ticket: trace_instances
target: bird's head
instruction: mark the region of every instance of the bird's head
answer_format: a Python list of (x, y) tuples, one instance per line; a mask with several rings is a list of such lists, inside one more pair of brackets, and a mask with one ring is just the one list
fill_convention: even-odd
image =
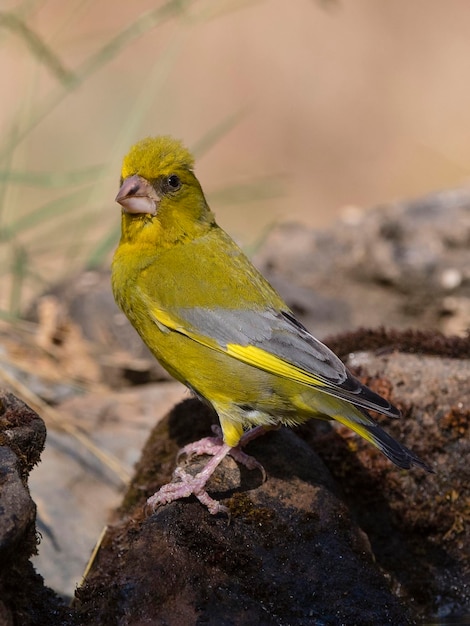
[(193, 172), (194, 162), (193, 156), (179, 141), (167, 136), (143, 139), (132, 147), (124, 159), (121, 174), (121, 184), (116, 200), (122, 207), (123, 227), (135, 233), (147, 229), (152, 225), (158, 229), (160, 237), (175, 241), (194, 236), (214, 224), (214, 218), (208, 206), (199, 182)]

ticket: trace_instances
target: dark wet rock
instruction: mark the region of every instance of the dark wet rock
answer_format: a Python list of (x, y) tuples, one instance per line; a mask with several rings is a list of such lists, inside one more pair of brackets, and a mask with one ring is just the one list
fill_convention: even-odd
[[(403, 624), (437, 616), (441, 618), (466, 614), (470, 599), (470, 569), (468, 520), (470, 367), (464, 340), (447, 338), (430, 333), (386, 331), (367, 332), (368, 341), (375, 344), (375, 353), (360, 351), (365, 331), (342, 338), (352, 352), (348, 362), (363, 381), (398, 405), (404, 413), (401, 421), (377, 417), (394, 437), (405, 443), (432, 466), (436, 474), (396, 469), (381, 453), (343, 427), (334, 428), (315, 419), (293, 432), (284, 430), (268, 434), (250, 445), (247, 450), (265, 465), (269, 478), (263, 485), (257, 472), (240, 469), (228, 458), (212, 484), (213, 493), (232, 509), (232, 521), (212, 517), (197, 501), (186, 500), (163, 507), (149, 517), (144, 514), (145, 498), (170, 479), (178, 448), (207, 433), (214, 418), (196, 399), (180, 404), (155, 429), (146, 446), (135, 477), (113, 525), (109, 529), (85, 587), (78, 592), (81, 619), (101, 622), (115, 606), (119, 615), (153, 616), (157, 623), (303, 624), (315, 619), (322, 624)], [(409, 352), (394, 351), (394, 341)], [(439, 356), (439, 348), (457, 357)], [(112, 592), (103, 593), (112, 580)]]
[(35, 524), (36, 514), (36, 507), (30, 496), (27, 484), (28, 474), (39, 459), (44, 446), (46, 431), (44, 423), (38, 415), (11, 393), (0, 391), (0, 590), (0, 623), (6, 625), (37, 626), (49, 624), (71, 624), (69, 611), (53, 591), (44, 586), (42, 577), (36, 573), (29, 559), (37, 551), (37, 540)]
[(366, 384), (391, 400), (403, 412), (400, 421), (376, 416), (389, 433), (413, 450), (432, 466), (436, 474), (428, 475), (418, 471), (399, 471), (387, 462), (381, 454), (361, 439), (349, 437), (342, 427), (338, 431), (347, 438), (343, 441), (329, 432), (321, 434), (321, 426), (311, 421), (300, 430), (319, 454), (342, 487), (346, 502), (370, 540), (377, 562), (391, 577), (393, 587), (414, 611), (418, 618), (437, 616), (441, 618), (470, 614), (470, 528), (469, 523), (470, 459), (470, 339), (446, 337), (432, 332), (358, 331), (331, 339), (331, 345), (345, 357), (350, 352), (347, 362)]
[[(240, 471), (233, 460), (228, 459), (212, 481), (212, 489), (231, 510), (230, 524), (225, 516), (212, 517), (197, 501), (186, 500), (168, 505), (147, 516), (142, 514), (145, 498), (168, 476), (169, 456), (173, 460), (176, 449), (194, 436), (192, 425), (197, 419), (198, 428), (207, 432), (213, 415), (196, 400), (190, 400), (175, 408), (151, 436), (118, 522), (110, 527), (85, 586), (78, 591), (77, 607), (84, 623), (112, 624), (132, 614), (134, 623), (144, 623), (151, 616), (154, 624), (341, 624), (411, 624), (407, 610), (390, 591), (389, 582), (376, 565), (367, 538), (350, 515), (329, 472), (314, 452), (293, 433), (286, 430), (270, 433), (248, 448), (264, 466), (270, 477), (263, 484), (258, 471)], [(149, 467), (163, 469), (156, 482), (148, 473)]]

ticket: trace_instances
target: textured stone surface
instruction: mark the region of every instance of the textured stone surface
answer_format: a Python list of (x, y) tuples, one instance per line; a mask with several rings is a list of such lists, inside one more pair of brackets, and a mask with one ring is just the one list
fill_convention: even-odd
[(27, 481), (29, 473), (35, 464), (39, 461), (46, 437), (46, 431), (44, 423), (40, 417), (13, 394), (0, 390), (0, 623), (7, 625), (38, 626), (44, 624), (69, 624), (70, 613), (55, 594), (44, 586), (42, 579), (34, 570), (29, 558), (36, 552), (37, 543), (35, 523), (36, 517), (36, 507), (30, 496)]
[[(155, 429), (146, 446), (135, 477), (114, 524), (110, 528), (86, 586), (79, 592), (80, 608), (85, 619), (100, 621), (120, 598), (119, 612), (134, 611), (161, 616), (161, 623), (172, 622), (185, 624), (194, 619), (216, 623), (223, 613), (235, 624), (254, 623), (305, 624), (312, 615), (326, 624), (353, 623), (407, 623), (414, 618), (465, 614), (470, 603), (470, 572), (468, 515), (469, 451), (470, 359), (421, 354), (432, 345), (451, 351), (452, 340), (425, 335), (424, 349), (419, 346), (424, 334), (403, 333), (402, 340), (415, 354), (394, 352), (385, 333), (378, 331), (375, 341), (386, 349), (377, 355), (355, 351), (348, 361), (365, 382), (397, 404), (403, 412), (402, 420), (381, 419), (386, 430), (414, 450), (436, 470), (434, 475), (419, 470), (403, 471), (392, 465), (381, 453), (343, 427), (335, 428), (314, 420), (294, 432), (282, 431), (271, 433), (249, 445), (248, 451), (264, 464), (269, 479), (263, 485), (256, 471), (239, 470), (229, 458), (212, 484), (213, 491), (232, 511), (231, 525), (210, 516), (197, 501), (188, 500), (169, 505), (146, 518), (143, 509), (145, 498), (170, 479), (177, 450), (189, 441), (209, 432), (210, 414), (195, 399), (177, 407)], [(100, 586), (109, 582), (109, 571), (114, 584), (111, 595), (104, 595)], [(261, 554), (261, 564), (270, 563), (270, 567), (252, 570), (252, 561)], [(247, 564), (239, 571), (226, 568), (232, 562)], [(455, 338), (454, 353), (460, 352), (465, 342)], [(139, 561), (137, 553), (146, 544), (146, 557)], [(124, 592), (131, 580), (135, 583), (128, 598)], [(354, 333), (346, 339), (354, 350)], [(286, 584), (286, 571), (295, 589)], [(256, 603), (257, 596), (267, 599), (265, 603)], [(391, 602), (387, 594), (392, 592), (397, 602)], [(392, 334), (399, 345), (400, 333)], [(364, 338), (357, 333), (358, 347)], [(287, 585), (286, 594), (278, 592)]]
[(192, 421), (198, 420), (198, 428), (208, 430), (212, 415), (196, 399), (177, 406), (152, 434), (118, 522), (110, 527), (86, 584), (78, 593), (77, 607), (84, 624), (108, 623), (110, 613), (118, 621), (131, 614), (137, 624), (152, 616), (155, 624), (229, 623), (234, 624), (310, 624), (316, 620), (325, 624), (347, 623), (362, 624), (407, 624), (410, 619), (406, 609), (390, 591), (388, 582), (376, 565), (367, 538), (351, 517), (328, 470), (309, 446), (288, 430), (269, 433), (248, 448), (264, 466), (269, 478), (263, 483), (258, 471), (240, 471), (233, 460), (228, 459), (212, 481), (212, 488), (231, 509), (230, 523), (226, 516), (212, 517), (197, 501), (187, 500), (163, 507), (148, 517), (142, 515), (146, 494), (157, 486), (148, 484), (148, 467), (165, 467), (169, 450), (190, 438)]

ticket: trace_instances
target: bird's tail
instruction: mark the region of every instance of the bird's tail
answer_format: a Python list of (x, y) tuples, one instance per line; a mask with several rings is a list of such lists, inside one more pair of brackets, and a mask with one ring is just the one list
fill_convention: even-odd
[(410, 450), (395, 440), (378, 425), (369, 415), (366, 410), (356, 407), (353, 408), (360, 414), (360, 421), (340, 414), (334, 415), (334, 419), (351, 429), (361, 436), (376, 447), (397, 466), (405, 469), (409, 469), (415, 465), (422, 468), (427, 471), (433, 473), (433, 470)]

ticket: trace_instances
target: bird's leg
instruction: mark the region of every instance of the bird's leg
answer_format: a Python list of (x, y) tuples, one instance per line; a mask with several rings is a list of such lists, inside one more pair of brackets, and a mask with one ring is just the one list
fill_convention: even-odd
[(178, 457), (182, 454), (195, 455), (208, 454), (212, 457), (202, 470), (193, 477), (181, 468), (177, 466), (174, 475), (181, 480), (165, 485), (147, 500), (147, 506), (154, 510), (160, 505), (193, 495), (198, 498), (200, 502), (206, 506), (211, 514), (216, 514), (221, 512), (229, 513), (229, 509), (210, 497), (204, 488), (212, 475), (225, 456), (230, 455), (238, 462), (244, 465), (249, 469), (260, 469), (264, 481), (267, 476), (262, 465), (251, 456), (242, 451), (242, 447), (265, 432), (266, 428), (259, 426), (245, 433), (236, 447), (231, 447), (223, 442), (221, 427), (215, 426), (213, 430), (217, 436), (205, 438), (193, 443), (189, 444), (180, 450)]
[(189, 443), (178, 451), (177, 456), (177, 461), (179, 461), (180, 457), (184, 455), (188, 456), (188, 457), (206, 454), (213, 456), (218, 452), (223, 442), (222, 432), (220, 426), (214, 424), (211, 428), (215, 436), (202, 438), (194, 442)]
[[(228, 454), (236, 461), (249, 469), (259, 469), (263, 477), (263, 483), (266, 479), (266, 473), (262, 465), (253, 457), (243, 452), (242, 448), (250, 442), (267, 432), (270, 428), (263, 426), (257, 426), (244, 433), (237, 446), (229, 449)], [(214, 455), (217, 453), (223, 443), (223, 437), (221, 428), (217, 424), (211, 427), (216, 437), (208, 437), (189, 444), (185, 446), (178, 452), (177, 459), (184, 454), (188, 456), (205, 454)]]
[(258, 426), (244, 433), (236, 447), (230, 449), (229, 454), (236, 461), (251, 470), (254, 469), (259, 469), (262, 475), (263, 483), (266, 479), (266, 473), (264, 468), (254, 457), (247, 454), (242, 450), (243, 447), (253, 440), (266, 433), (271, 428), (262, 426)]

